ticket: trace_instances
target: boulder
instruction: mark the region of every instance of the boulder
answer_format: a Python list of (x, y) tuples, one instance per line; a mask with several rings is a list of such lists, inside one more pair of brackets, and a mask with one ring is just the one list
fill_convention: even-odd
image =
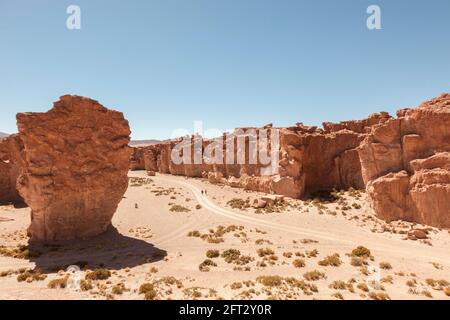
[(24, 166), (17, 182), (19, 192), (31, 209), (31, 224), (28, 230), (33, 241), (48, 241), (69, 240), (94, 236), (104, 232), (111, 223), (112, 217), (128, 186), (128, 170), (130, 166), (131, 149), (128, 145), (130, 141), (130, 131), (128, 123), (120, 112), (109, 110), (94, 100), (82, 97), (66, 95), (61, 97), (47, 113), (20, 113), (16, 115), (20, 138), (23, 143)]
[(257, 209), (264, 208), (266, 207), (267, 203), (267, 202), (261, 199), (255, 199), (252, 206)]

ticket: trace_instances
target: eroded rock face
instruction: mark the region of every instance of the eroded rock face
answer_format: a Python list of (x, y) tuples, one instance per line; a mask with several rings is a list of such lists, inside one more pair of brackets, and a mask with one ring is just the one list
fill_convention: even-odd
[[(298, 198), (302, 197), (312, 192), (324, 190), (354, 188), (364, 188), (364, 184), (357, 147), (370, 131), (372, 126), (387, 121), (391, 117), (386, 113), (372, 114), (368, 119), (353, 121), (348, 121), (340, 123), (324, 123), (324, 128), (308, 127), (300, 123), (293, 127), (285, 128), (274, 128), (270, 125), (264, 127), (268, 139), (264, 150), (268, 157), (272, 148), (272, 130), (279, 130), (279, 156), (275, 171), (270, 164), (265, 166), (258, 160), (256, 165), (250, 159), (250, 140), (247, 134), (253, 130), (256, 135), (260, 137), (262, 128), (244, 128), (236, 129), (231, 136), (223, 137), (222, 141), (210, 140), (203, 140), (201, 147), (203, 158), (201, 163), (194, 163), (194, 146), (197, 137), (192, 137), (186, 141), (177, 140), (135, 150), (134, 163), (145, 164), (145, 169), (163, 173), (207, 178), (211, 183), (228, 185), (234, 187)], [(175, 163), (171, 157), (173, 152), (182, 157), (182, 152), (175, 148), (186, 145), (191, 148), (191, 164)], [(222, 146), (219, 158), (224, 160), (220, 163), (213, 163), (209, 161), (215, 159), (217, 154), (214, 150), (217, 145)], [(226, 150), (227, 143), (233, 146), (232, 153), (228, 154)], [(240, 155), (245, 155), (244, 161), (236, 161)], [(232, 161), (227, 161), (232, 157)]]
[(18, 192), (16, 186), (16, 182), (23, 166), (23, 145), (18, 135), (13, 135), (0, 140), (0, 204), (5, 204), (9, 203), (16, 204), (21, 204), (23, 201)]
[(400, 219), (412, 221), (438, 227), (450, 228), (450, 100), (450, 94), (445, 94), (440, 97), (427, 101), (415, 109), (403, 109), (398, 112), (397, 117), (379, 125), (374, 126), (371, 133), (363, 142), (358, 150), (361, 161), (363, 178), (367, 186), (367, 190), (372, 200), (375, 211), (379, 217), (389, 221)]
[(104, 232), (110, 224), (114, 213), (128, 186), (127, 174), (130, 164), (131, 150), (128, 146), (130, 139), (130, 131), (128, 123), (121, 113), (107, 109), (94, 100), (77, 96), (63, 96), (54, 105), (52, 109), (45, 113), (21, 113), (17, 115), (19, 134), (24, 150), (24, 167), (17, 184), (20, 194), (32, 210), (32, 216), (29, 231), (32, 240), (43, 241), (66, 240), (93, 236)]

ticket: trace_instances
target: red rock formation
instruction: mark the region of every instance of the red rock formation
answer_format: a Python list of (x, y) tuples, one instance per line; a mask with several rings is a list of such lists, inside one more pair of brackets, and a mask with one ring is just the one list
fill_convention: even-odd
[(422, 223), (438, 227), (450, 228), (450, 94), (445, 94), (440, 97), (427, 101), (415, 109), (404, 109), (397, 112), (398, 117), (373, 127), (371, 134), (365, 138), (358, 151), (361, 160), (363, 177), (367, 185), (368, 192), (373, 202), (374, 209), (379, 217), (389, 221), (400, 219)]
[(131, 156), (130, 165), (130, 170), (134, 171), (135, 170), (144, 170), (146, 169), (145, 162), (145, 157), (144, 155), (146, 147), (133, 147), (132, 149), (133, 151)]
[[(356, 149), (370, 130), (371, 126), (387, 121), (390, 117), (387, 113), (373, 114), (367, 119), (356, 121), (348, 121), (336, 124), (325, 122), (323, 130), (316, 127), (306, 127), (301, 124), (288, 128), (274, 128), (270, 125), (265, 126), (268, 138), (265, 153), (269, 156), (273, 141), (271, 139), (272, 130), (279, 130), (279, 162), (275, 172), (270, 165), (263, 166), (260, 161), (252, 163), (249, 150), (252, 139), (249, 135), (253, 134), (260, 137), (263, 129), (253, 128), (244, 128), (238, 129), (230, 135), (222, 137), (222, 140), (203, 140), (201, 150), (202, 154), (198, 154), (197, 159), (203, 159), (202, 163), (194, 163), (196, 137), (186, 140), (177, 140), (135, 150), (135, 159), (139, 159), (139, 167), (145, 162), (145, 169), (178, 175), (207, 178), (212, 183), (226, 184), (235, 187), (298, 198), (315, 191), (324, 190), (329, 190), (334, 188), (343, 189), (351, 187), (358, 188), (364, 188), (358, 152)], [(174, 163), (172, 156), (177, 155), (181, 158), (190, 148), (190, 163)], [(222, 146), (221, 153), (216, 155), (215, 146)], [(231, 154), (226, 152), (226, 145), (232, 146)], [(244, 162), (237, 162), (240, 155), (245, 155)], [(211, 162), (219, 155), (218, 159), (224, 159), (219, 163)]]
[(76, 96), (63, 96), (54, 105), (52, 109), (45, 113), (22, 113), (17, 115), (19, 135), (24, 147), (24, 167), (17, 184), (19, 192), (32, 210), (32, 218), (29, 230), (32, 240), (44, 241), (65, 240), (93, 236), (105, 231), (110, 224), (112, 217), (128, 186), (127, 172), (130, 165), (131, 150), (128, 146), (130, 139), (130, 131), (128, 123), (120, 112), (109, 110), (93, 100)]
[(5, 138), (0, 141), (0, 204), (12, 203), (17, 204), (23, 203), (23, 200), (20, 196), (16, 188), (16, 182), (21, 170), (23, 163), (22, 158), (23, 146), (20, 138), (16, 135), (12, 135), (6, 138)]

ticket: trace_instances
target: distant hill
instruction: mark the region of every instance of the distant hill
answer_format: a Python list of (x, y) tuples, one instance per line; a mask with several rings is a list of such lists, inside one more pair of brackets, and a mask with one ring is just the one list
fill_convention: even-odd
[(130, 143), (131, 146), (135, 147), (144, 146), (153, 145), (163, 142), (159, 140), (132, 140)]
[(10, 135), (2, 132), (0, 132), (0, 139), (4, 138), (8, 136)]

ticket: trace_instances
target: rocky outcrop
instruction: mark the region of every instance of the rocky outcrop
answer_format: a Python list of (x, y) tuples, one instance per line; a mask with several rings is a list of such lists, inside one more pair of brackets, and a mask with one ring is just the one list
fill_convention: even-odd
[(23, 200), (18, 193), (16, 186), (16, 182), (23, 166), (23, 145), (18, 135), (12, 135), (0, 140), (0, 204), (6, 204), (10, 203), (15, 204), (22, 204)]
[(375, 211), (378, 216), (388, 221), (402, 219), (439, 227), (450, 228), (450, 94), (446, 94), (426, 102), (415, 109), (403, 109), (397, 112), (397, 118), (389, 120), (373, 127), (371, 132), (362, 143), (358, 150), (362, 166), (362, 174)]
[[(386, 113), (380, 113), (363, 120), (335, 123), (324, 123), (323, 129), (305, 126), (299, 122), (295, 127), (283, 128), (273, 128), (272, 124), (261, 128), (238, 128), (231, 135), (220, 137), (223, 139), (203, 140), (198, 135), (181, 141), (181, 139), (147, 147), (134, 149), (132, 168), (137, 168), (171, 174), (207, 178), (211, 183), (228, 185), (234, 187), (298, 198), (313, 192), (324, 190), (354, 188), (364, 188), (364, 184), (357, 147), (370, 131), (372, 126), (387, 121), (391, 117)], [(262, 144), (267, 149), (262, 149), (268, 158), (272, 149), (272, 130), (278, 130), (278, 155), (275, 168), (260, 161), (261, 154), (256, 155), (258, 161), (252, 161), (252, 156), (249, 151), (252, 140), (248, 134), (252, 132), (261, 140), (262, 129), (266, 129), (267, 143)], [(183, 146), (185, 152), (190, 149), (190, 164), (174, 162), (172, 157), (174, 153), (179, 158), (183, 158)], [(193, 148), (199, 140), (202, 148)], [(228, 146), (232, 146), (231, 153), (226, 152)], [(216, 146), (220, 146), (220, 154), (217, 154)], [(237, 160), (241, 155), (245, 155), (245, 159)], [(219, 164), (215, 159), (223, 159)], [(201, 162), (195, 162), (196, 156)], [(195, 150), (202, 150), (196, 155)]]
[(128, 146), (130, 139), (130, 131), (128, 123), (121, 113), (107, 109), (94, 100), (76, 96), (63, 96), (54, 105), (52, 109), (45, 113), (21, 113), (16, 116), (20, 138), (23, 144), (24, 165), (17, 182), (18, 191), (32, 210), (31, 224), (28, 230), (32, 240), (43, 241), (66, 240), (93, 236), (105, 231), (110, 224), (114, 213), (128, 186), (127, 174), (130, 164), (131, 150)]

